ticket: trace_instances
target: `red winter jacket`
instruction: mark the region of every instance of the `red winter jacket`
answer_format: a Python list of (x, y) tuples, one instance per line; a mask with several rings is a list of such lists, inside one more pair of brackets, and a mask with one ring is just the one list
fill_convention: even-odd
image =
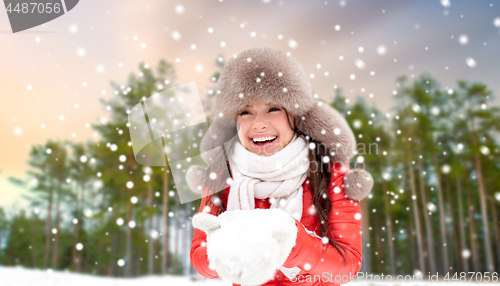
[[(336, 285), (348, 283), (357, 273), (362, 265), (361, 209), (358, 201), (353, 201), (346, 197), (343, 187), (344, 177), (349, 168), (337, 166), (333, 169), (331, 183), (328, 193), (332, 201), (332, 210), (329, 216), (330, 229), (336, 241), (340, 243), (345, 249), (346, 265), (339, 252), (330, 244), (325, 252), (321, 238), (308, 234), (305, 228), (321, 236), (317, 214), (310, 214), (308, 210), (313, 204), (308, 177), (303, 184), (303, 210), (300, 222), (295, 220), (298, 230), (296, 243), (283, 266), (287, 268), (297, 267), (301, 269), (296, 277), (289, 279), (278, 269), (275, 274), (275, 278), (261, 285), (293, 285), (297, 286), (310, 285)], [(203, 276), (211, 279), (219, 277), (216, 271), (209, 268), (206, 245), (206, 233), (198, 229), (195, 229), (190, 256), (191, 262), (195, 269)], [(270, 205), (268, 199), (255, 199), (255, 208), (268, 209)], [(226, 206), (230, 187), (228, 186), (221, 197), (222, 202)], [(199, 212), (202, 212), (207, 203), (206, 196), (202, 198)], [(232, 286), (240, 286), (234, 282)], [(212, 214), (216, 211), (211, 209)]]

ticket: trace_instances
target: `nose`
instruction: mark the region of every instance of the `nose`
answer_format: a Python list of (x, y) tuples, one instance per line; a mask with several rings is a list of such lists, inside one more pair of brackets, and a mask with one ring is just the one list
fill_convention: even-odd
[(258, 113), (255, 118), (253, 125), (253, 128), (257, 131), (265, 130), (268, 126), (269, 124), (267, 119), (265, 116), (265, 115)]

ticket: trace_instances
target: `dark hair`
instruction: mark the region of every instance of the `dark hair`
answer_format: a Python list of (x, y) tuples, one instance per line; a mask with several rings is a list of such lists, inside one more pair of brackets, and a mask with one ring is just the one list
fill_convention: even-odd
[[(321, 144), (309, 136), (303, 133), (290, 123), (288, 119), (289, 126), (296, 134), (304, 139), (307, 145), (314, 142), (315, 148), (308, 148), (309, 152), (309, 162), (308, 175), (310, 183), (310, 187), (313, 201), (320, 224), (320, 232), (322, 237), (328, 237), (329, 242), (324, 248), (325, 252), (330, 244), (342, 255), (345, 265), (346, 261), (344, 254), (346, 250), (341, 244), (334, 239), (333, 234), (329, 232), (330, 223), (328, 217), (332, 211), (332, 202), (328, 193), (331, 177), (331, 173), (330, 162), (323, 162), (322, 157), (329, 156), (329, 152), (323, 143)], [(208, 192), (207, 203), (216, 209), (215, 214), (218, 215), (226, 211), (226, 206), (223, 205), (221, 197), (226, 186), (226, 181), (230, 175), (225, 172), (221, 175), (220, 173), (228, 163), (225, 158), (228, 158), (226, 154), (231, 154), (235, 142), (229, 142), (229, 149), (222, 148), (224, 155), (214, 159), (209, 164), (209, 173), (219, 174), (215, 180), (208, 180)], [(233, 141), (238, 140), (236, 136), (231, 139)]]

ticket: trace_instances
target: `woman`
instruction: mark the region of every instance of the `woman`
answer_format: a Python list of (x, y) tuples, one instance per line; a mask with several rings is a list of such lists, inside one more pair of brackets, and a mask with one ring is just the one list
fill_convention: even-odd
[[(333, 285), (347, 283), (361, 268), (362, 253), (361, 240), (361, 213), (358, 200), (365, 198), (374, 183), (371, 176), (363, 170), (349, 170), (348, 162), (354, 153), (355, 141), (353, 133), (341, 115), (329, 106), (313, 99), (308, 79), (301, 67), (289, 54), (274, 48), (265, 47), (248, 49), (236, 55), (226, 64), (219, 80), (214, 115), (209, 133), (203, 138), (200, 148), (204, 160), (210, 165), (207, 171), (196, 165), (188, 170), (187, 178), (192, 190), (204, 189), (199, 214), (193, 218), (195, 229), (191, 252), (191, 262), (201, 275), (209, 278), (226, 277), (247, 285), (302, 285)], [(221, 246), (231, 246), (231, 239), (238, 239), (238, 234), (242, 241), (240, 251), (232, 248), (229, 255), (250, 257), (247, 261), (262, 261), (245, 265), (223, 265), (227, 259)], [(261, 234), (268, 231), (271, 235), (245, 239), (251, 233)], [(254, 250), (267, 247), (263, 254)], [(275, 244), (266, 243), (274, 239)]]

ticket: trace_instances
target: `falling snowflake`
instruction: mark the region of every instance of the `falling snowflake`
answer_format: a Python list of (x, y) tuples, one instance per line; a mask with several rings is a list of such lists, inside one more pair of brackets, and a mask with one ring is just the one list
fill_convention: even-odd
[(468, 258), (471, 256), (471, 253), (469, 249), (465, 249), (463, 250), (462, 250), (461, 254), (463, 258), (467, 259)]
[(365, 67), (365, 63), (360, 59), (356, 59), (355, 62), (356, 67), (358, 67), (360, 69), (364, 69)]
[(105, 71), (105, 67), (101, 64), (102, 65), (99, 65), (96, 67), (96, 71), (99, 73), (103, 73)]
[(100, 116), (99, 121), (102, 125), (105, 125), (108, 121), (109, 120), (105, 117), (101, 117)]
[(474, 68), (475, 68), (477, 64), (475, 60), (472, 58), (467, 58), (466, 61), (466, 63), (469, 67)]
[(78, 26), (75, 24), (71, 24), (73, 25), (70, 25), (68, 29), (70, 33), (74, 34), (78, 32)]
[(387, 51), (385, 46), (382, 45), (377, 48), (377, 52), (379, 55), (383, 55), (386, 54)]
[(437, 209), (436, 204), (435, 206), (432, 202), (428, 202), (427, 205), (427, 209), (431, 212), (435, 212)]
[(209, 176), (211, 180), (215, 180), (217, 176), (214, 172), (211, 172), (209, 175)]
[(448, 174), (451, 170), (450, 166), (448, 165), (443, 165), (441, 169), (444, 174)]
[(181, 38), (181, 34), (177, 31), (172, 31), (171, 35), (173, 39), (179, 41)]
[(117, 262), (117, 265), (121, 267), (123, 267), (125, 265), (125, 261), (123, 259), (119, 259)]
[(93, 214), (92, 210), (89, 209), (85, 209), (84, 214), (85, 216), (90, 218), (90, 216), (91, 218)]
[(85, 49), (84, 49), (80, 47), (76, 49), (76, 51), (77, 55), (81, 57), (85, 57), (86, 56), (86, 52)]
[(500, 28), (500, 17), (496, 18), (495, 18), (493, 22), (494, 26), (498, 28)]
[(459, 40), (458, 40), (461, 45), (466, 45), (468, 42), (468, 37), (465, 35), (460, 35), (459, 38)]
[[(38, 185), (38, 180), (36, 178), (32, 178), (31, 180), (30, 178), (29, 184), (34, 187), (37, 187)], [(39, 213), (36, 211), (40, 211), (36, 208), (35, 209), (35, 213)]]
[(159, 236), (159, 234), (157, 230), (153, 229), (150, 231), (150, 237), (153, 239), (157, 239)]
[(442, 0), (440, 1), (443, 6), (447, 8), (451, 6), (451, 2), (448, 0)]
[(185, 6), (183, 6), (179, 4), (179, 6), (178, 4), (175, 8), (175, 12), (178, 14), (183, 14), (185, 10), (184, 7)]
[(480, 151), (483, 155), (487, 155), (486, 156), (490, 154), (490, 151), (488, 147), (486, 146), (482, 146), (480, 147)]
[(14, 129), (14, 133), (16, 136), (20, 136), (22, 133), (22, 128), (20, 127), (15, 127)]
[(387, 181), (388, 180), (392, 179), (391, 178), (391, 177), (390, 173), (386, 172), (383, 172), (382, 174), (382, 178)]
[(440, 111), (438, 107), (432, 107), (431, 109), (431, 113), (434, 115), (437, 115), (441, 112)]
[(499, 201), (500, 201), (500, 192), (495, 192), (495, 194), (494, 195), (496, 200)]

